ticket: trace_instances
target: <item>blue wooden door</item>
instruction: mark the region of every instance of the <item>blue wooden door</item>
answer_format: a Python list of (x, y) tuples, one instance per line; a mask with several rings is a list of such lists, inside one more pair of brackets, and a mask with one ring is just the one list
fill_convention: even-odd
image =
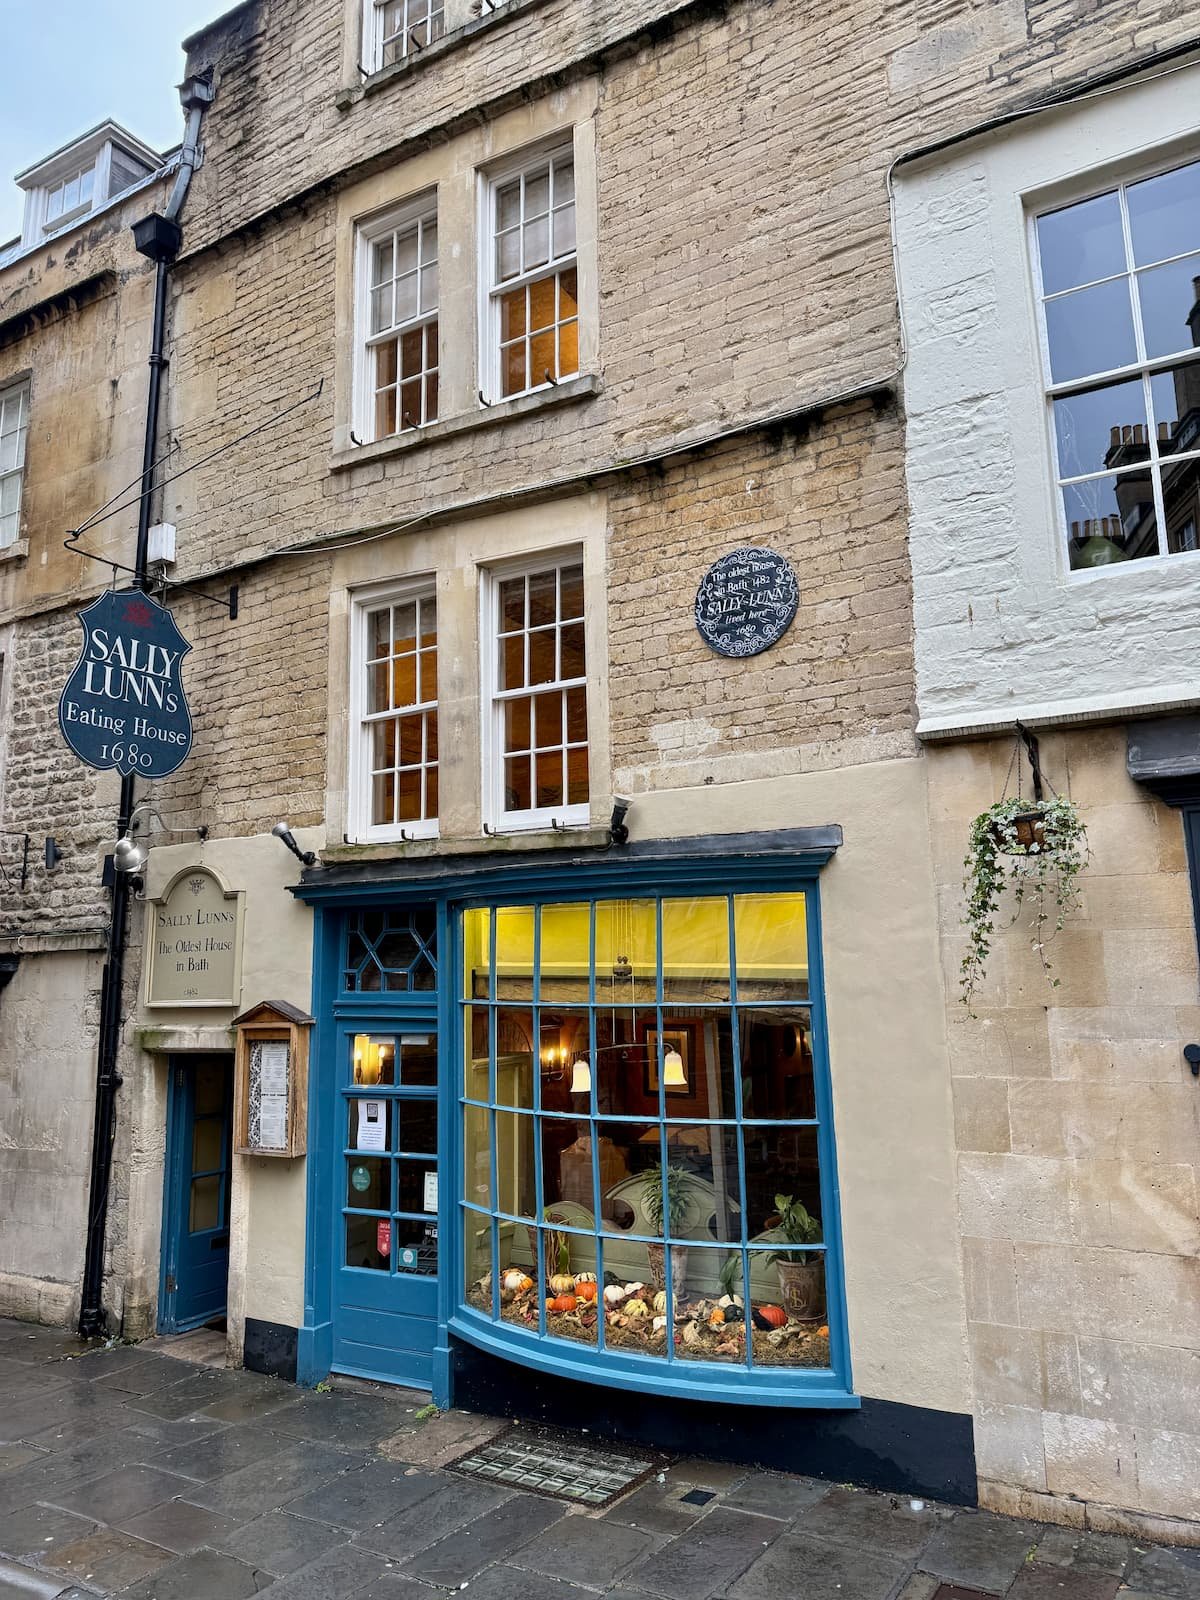
[(218, 1318), (226, 1312), (229, 1247), (229, 1218), (233, 1056), (215, 1055), (172, 1057), (164, 1225), (164, 1274), (160, 1313), (161, 1331), (182, 1331)]
[(334, 1174), (337, 1201), (331, 1209), (334, 1226), (333, 1368), (341, 1372), (431, 1388), (437, 1311), (438, 1237), (438, 1039), (434, 1018), (427, 1014), (408, 1023), (394, 1015), (376, 1024), (365, 1019), (338, 1028), (338, 1158)]

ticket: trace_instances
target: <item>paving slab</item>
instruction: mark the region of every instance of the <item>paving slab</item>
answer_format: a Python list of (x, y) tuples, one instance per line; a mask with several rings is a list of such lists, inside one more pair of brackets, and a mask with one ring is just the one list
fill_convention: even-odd
[(1094, 1571), (1085, 1572), (1062, 1567), (1051, 1563), (1039, 1563), (1035, 1561), (1027, 1564), (1018, 1575), (1009, 1592), (1009, 1600), (1115, 1600), (1121, 1581), (1119, 1577)]
[(189, 1480), (142, 1464), (121, 1468), (55, 1494), (55, 1503), (77, 1514), (90, 1517), (95, 1521), (116, 1525), (164, 1501), (184, 1493), (195, 1487)]
[(186, 1554), (198, 1548), (217, 1544), (222, 1537), (236, 1530), (236, 1520), (180, 1500), (168, 1500), (130, 1518), (118, 1521), (121, 1530), (178, 1554)]
[[(535, 1575), (521, 1569), (500, 1564), (489, 1569), (471, 1583), (467, 1592), (470, 1600), (594, 1600), (595, 1590), (581, 1587), (567, 1581)], [(425, 1590), (426, 1594), (432, 1598), (433, 1591)]]
[[(186, 1442), (166, 1448), (155, 1457), (155, 1466), (201, 1482), (219, 1479), (288, 1449), (294, 1442), (261, 1426), (220, 1424), (213, 1419), (200, 1419), (199, 1425), (214, 1430), (194, 1443)], [(189, 1426), (185, 1420), (174, 1425)]]
[(1008, 1519), (988, 1513), (965, 1510), (959, 1512), (936, 1529), (922, 1553), (918, 1564), (920, 1569), (948, 1580), (990, 1593), (1002, 1594), (1008, 1589), (1036, 1546), (1043, 1530), (1040, 1525)]
[(1038, 1564), (1052, 1564), (1078, 1571), (1092, 1571), (1123, 1576), (1133, 1557), (1133, 1541), (1124, 1536), (1086, 1532), (1064, 1527), (1048, 1527), (1040, 1535), (1035, 1558)]
[(310, 1392), (271, 1414), (269, 1426), (273, 1432), (291, 1437), (362, 1449), (370, 1448), (382, 1440), (396, 1435), (416, 1414), (416, 1407), (400, 1405), (394, 1401), (339, 1394), (318, 1394)]
[(910, 1560), (914, 1560), (944, 1519), (931, 1508), (913, 1512), (907, 1499), (850, 1489), (826, 1489), (821, 1497), (802, 1511), (795, 1521), (795, 1532), (850, 1543), (869, 1550)]
[(67, 1586), (66, 1581), (59, 1575), (37, 1573), (0, 1558), (0, 1600), (57, 1600)]
[(689, 1528), (717, 1503), (716, 1499), (705, 1505), (686, 1502), (682, 1497), (691, 1492), (687, 1484), (666, 1482), (665, 1475), (663, 1481), (652, 1479), (605, 1511), (601, 1520), (621, 1523), (656, 1533), (677, 1534)]
[(779, 1600), (783, 1596), (803, 1595), (805, 1600), (889, 1600), (909, 1567), (902, 1557), (876, 1549), (856, 1548), (848, 1542), (836, 1543), (820, 1537), (797, 1533), (783, 1535), (734, 1582), (727, 1593), (736, 1600)]
[(721, 1507), (701, 1519), (686, 1537), (678, 1538), (633, 1567), (625, 1577), (626, 1584), (672, 1600), (704, 1600), (721, 1593), (756, 1560), (784, 1531), (778, 1520)]
[(721, 1504), (787, 1521), (794, 1519), (829, 1493), (829, 1483), (801, 1476), (756, 1472), (721, 1494)]
[(132, 1536), (112, 1529), (102, 1529), (53, 1552), (44, 1559), (44, 1565), (67, 1575), (73, 1580), (105, 1592), (119, 1591), (143, 1578), (156, 1573), (173, 1559), (171, 1553)]
[(44, 1459), (46, 1454), (44, 1448), (21, 1444), (0, 1446), (0, 1474)]
[(355, 1531), (384, 1522), (391, 1516), (413, 1506), (434, 1492), (442, 1481), (427, 1474), (412, 1473), (399, 1463), (377, 1459), (286, 1502), (284, 1508), (291, 1514)]
[(327, 1550), (348, 1541), (348, 1535), (344, 1529), (294, 1516), (287, 1511), (269, 1512), (231, 1533), (210, 1540), (214, 1547), (281, 1577), (308, 1565)]
[(365, 1463), (367, 1458), (323, 1446), (296, 1442), (267, 1458), (203, 1484), (188, 1486), (185, 1499), (227, 1515), (249, 1520), (270, 1510), (275, 1510), (309, 1490), (333, 1481), (341, 1474)]
[[(125, 1436), (140, 1453), (142, 1460), (154, 1459), (158, 1465), (160, 1455), (178, 1446), (187, 1446), (193, 1453), (200, 1442), (228, 1428), (227, 1424), (205, 1417), (186, 1417), (178, 1419), (159, 1418), (136, 1410), (125, 1408), (124, 1414), (127, 1420)], [(167, 1470), (179, 1470), (176, 1466)]]
[(509, 1557), (509, 1564), (552, 1577), (567, 1572), (577, 1574), (596, 1586), (602, 1575), (609, 1583), (631, 1566), (662, 1547), (663, 1537), (625, 1524), (579, 1515), (570, 1515), (562, 1518)]
[(1130, 1589), (1174, 1600), (1200, 1600), (1200, 1549), (1169, 1549), (1161, 1547), (1136, 1548), (1127, 1579)]
[[(389, 1574), (389, 1566), (385, 1559), (368, 1551), (349, 1545), (343, 1545), (327, 1551), (312, 1562), (289, 1576), (276, 1580), (271, 1589), (272, 1600), (360, 1600), (364, 1589), (377, 1584)], [(427, 1600), (435, 1600), (433, 1592), (426, 1590)]]
[(445, 1466), (496, 1437), (510, 1426), (507, 1421), (450, 1410), (406, 1429), (381, 1444), (381, 1451), (390, 1458), (402, 1460), (414, 1465), (433, 1468)]
[(69, 1544), (93, 1531), (95, 1527), (93, 1520), (53, 1507), (30, 1505), (0, 1515), (0, 1553), (17, 1558), (39, 1556), (55, 1548)]
[(274, 1584), (272, 1576), (234, 1558), (209, 1550), (200, 1550), (171, 1562), (153, 1575), (125, 1591), (128, 1600), (245, 1600)]
[(486, 1567), (518, 1551), (537, 1535), (564, 1517), (566, 1508), (562, 1502), (519, 1493), (488, 1513), (475, 1519), (404, 1564), (405, 1573), (437, 1586), (457, 1588), (471, 1580)]
[[(354, 1535), (354, 1544), (388, 1557), (404, 1560), (499, 1506), (508, 1498), (507, 1492), (487, 1484), (457, 1479), (436, 1478), (430, 1491), (421, 1495), (416, 1503), (377, 1524), (368, 1525)], [(429, 1475), (414, 1475), (419, 1483), (429, 1483)]]

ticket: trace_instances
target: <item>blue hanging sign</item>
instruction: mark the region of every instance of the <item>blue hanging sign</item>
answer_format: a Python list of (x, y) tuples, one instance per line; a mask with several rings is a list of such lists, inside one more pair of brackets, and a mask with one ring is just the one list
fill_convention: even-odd
[(159, 779), (178, 769), (190, 752), (193, 729), (181, 679), (181, 663), (192, 647), (179, 630), (171, 612), (144, 593), (134, 591), (108, 591), (77, 615), (85, 636), (81, 653), (59, 699), (58, 720), (65, 741), (83, 762), (95, 768)]

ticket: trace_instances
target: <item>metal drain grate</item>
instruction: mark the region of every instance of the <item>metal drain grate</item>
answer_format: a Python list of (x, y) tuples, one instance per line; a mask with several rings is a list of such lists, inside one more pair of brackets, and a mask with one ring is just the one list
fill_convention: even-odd
[(668, 1464), (666, 1458), (625, 1453), (545, 1430), (514, 1426), (497, 1438), (449, 1464), (448, 1470), (592, 1508), (604, 1507)]

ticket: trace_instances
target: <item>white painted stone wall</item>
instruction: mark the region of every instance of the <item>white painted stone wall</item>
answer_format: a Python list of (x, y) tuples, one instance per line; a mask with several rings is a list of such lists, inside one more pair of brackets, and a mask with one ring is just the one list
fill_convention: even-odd
[(905, 395), (920, 734), (933, 735), (1073, 717), (1110, 716), (1199, 703), (1200, 553), (1071, 573), (1061, 532), (1027, 233), (1031, 210), (1098, 192), (1146, 163), (1195, 159), (1200, 152), (1200, 65), (1192, 65), (1017, 122), (895, 171), (895, 224), (901, 304), (908, 343)]

